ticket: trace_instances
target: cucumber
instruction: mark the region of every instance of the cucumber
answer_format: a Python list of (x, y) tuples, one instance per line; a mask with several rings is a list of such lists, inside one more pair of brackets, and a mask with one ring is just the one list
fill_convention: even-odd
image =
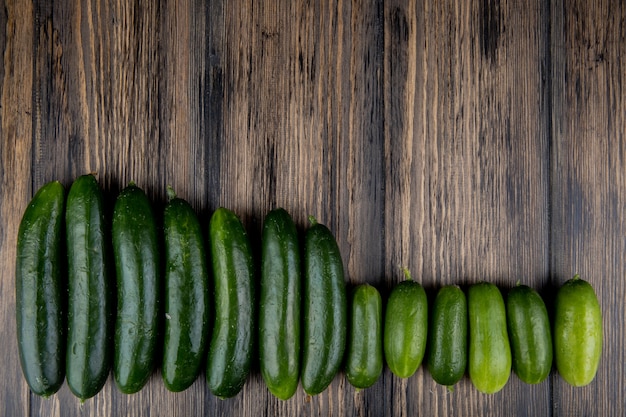
[(461, 288), (455, 285), (448, 285), (439, 289), (433, 304), (429, 327), (427, 363), (430, 372), (434, 380), (441, 385), (451, 386), (457, 383), (463, 376), (466, 370), (467, 362), (467, 346), (468, 318), (467, 303), (465, 295)]
[(252, 354), (254, 346), (255, 313), (254, 269), (251, 246), (245, 230), (239, 218), (231, 211), (223, 207), (216, 210), (210, 219), (209, 234), (214, 281), (215, 321), (208, 355), (206, 376), (210, 392), (221, 398), (233, 397), (241, 390), (250, 371)]
[(115, 343), (113, 371), (116, 384), (120, 391), (128, 394), (138, 392), (146, 384), (154, 369), (156, 358), (155, 350), (159, 327), (160, 276), (158, 243), (156, 225), (151, 205), (143, 190), (131, 182), (128, 186), (121, 191), (115, 202), (112, 223), (112, 236), (115, 265), (117, 276), (117, 314), (114, 339)]
[(488, 394), (500, 391), (506, 384), (510, 376), (512, 363), (511, 353), (507, 329), (505, 303), (500, 291), (493, 283), (481, 282), (470, 286), (468, 293), (469, 329), (469, 374), (474, 387), (483, 393)]
[(209, 275), (202, 229), (199, 221), (193, 209), (187, 201), (176, 197), (172, 188), (168, 187), (169, 200), (164, 210), (163, 220), (164, 232), (165, 268), (164, 307), (165, 317), (163, 354), (161, 372), (165, 387), (170, 391), (179, 392), (188, 388), (197, 378), (204, 362), (209, 335), (210, 302), (209, 295)]
[(555, 359), (558, 372), (565, 381), (571, 385), (578, 387), (587, 385), (592, 382), (596, 375), (601, 357), (603, 341), (603, 330), (601, 309), (593, 287), (586, 281), (576, 275), (561, 286), (557, 293), (555, 303), (554, 336)]
[(395, 285), (390, 294), (385, 312), (384, 337), (384, 353), (387, 364), (392, 373), (401, 378), (408, 378), (416, 372), (422, 362), (425, 352), (428, 329), (428, 305), (427, 298), (424, 288), (417, 282), (410, 278), (409, 270), (403, 269), (407, 279)]
[(326, 389), (339, 370), (346, 347), (347, 319), (347, 299), (342, 258), (334, 237), (328, 228), (310, 216), (309, 220), (311, 225), (305, 233), (304, 250), (304, 278), (302, 367), (301, 380), (304, 391), (310, 395), (317, 395)]
[(17, 337), (20, 363), (24, 377), (32, 392), (43, 397), (48, 397), (57, 392), (63, 383), (65, 376), (65, 334), (62, 268), (62, 256), (63, 222), (65, 198), (65, 189), (57, 180), (46, 184), (39, 189), (25, 210), (19, 227), (16, 252), (16, 309)]
[(301, 271), (301, 264), (298, 234), (295, 224), (286, 210), (280, 208), (270, 211), (265, 218), (262, 233), (261, 273), (259, 324), (259, 353), (261, 374), (270, 392), (279, 399), (286, 400), (293, 396), (298, 386), (300, 366), (300, 339)]
[(368, 284), (360, 284), (353, 291), (350, 309), (350, 321), (347, 360), (345, 372), (349, 383), (358, 389), (368, 388), (376, 382), (382, 373), (383, 365), (382, 326), (382, 301), (379, 291), (374, 287)]
[(524, 285), (518, 285), (509, 291), (506, 302), (506, 310), (508, 330), (511, 345), (513, 370), (520, 379), (529, 384), (536, 384), (545, 380), (549, 375), (552, 365), (553, 353), (550, 323), (546, 307), (540, 295), (533, 289)]
[(68, 312), (66, 368), (66, 378), (71, 392), (83, 401), (96, 395), (103, 388), (109, 374), (112, 360), (114, 314), (112, 293), (115, 285), (109, 281), (114, 278), (109, 274), (108, 253), (109, 232), (105, 224), (102, 192), (95, 177), (89, 174), (78, 177), (71, 186), (67, 199), (65, 216), (68, 270)]

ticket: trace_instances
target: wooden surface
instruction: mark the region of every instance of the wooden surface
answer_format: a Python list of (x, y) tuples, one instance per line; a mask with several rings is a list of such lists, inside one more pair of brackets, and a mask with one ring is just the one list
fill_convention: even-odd
[[(219, 415), (344, 416), (418, 415), (465, 416), (620, 416), (626, 408), (626, 307), (626, 4), (622, 1), (511, 0), (245, 1), (36, 1), (4, 0), (0, 12), (0, 86), (2, 123), (0, 129), (0, 317), (4, 366), (0, 375), (0, 416), (168, 416)], [(506, 387), (494, 396), (477, 393), (466, 376), (452, 392), (434, 383), (424, 366), (409, 380), (399, 380), (386, 370), (376, 386), (357, 393), (340, 374), (322, 395), (308, 398), (300, 388), (294, 398), (284, 403), (270, 396), (256, 368), (238, 397), (223, 402), (209, 394), (203, 376), (185, 393), (168, 394), (157, 372), (140, 393), (129, 396), (118, 393), (111, 378), (101, 393), (81, 406), (65, 386), (50, 400), (31, 395), (20, 372), (15, 336), (14, 265), (17, 228), (23, 211), (38, 186), (57, 178), (68, 187), (77, 175), (95, 171), (110, 200), (131, 179), (145, 189), (158, 209), (164, 205), (166, 184), (192, 203), (205, 223), (216, 206), (224, 205), (238, 212), (257, 245), (264, 214), (274, 206), (286, 207), (303, 230), (311, 213), (336, 233), (350, 284), (373, 282), (384, 294), (402, 278), (399, 265), (407, 266), (431, 294), (446, 283), (469, 284), (483, 279), (496, 283), (504, 292), (519, 280), (539, 290), (549, 303), (557, 286), (578, 272), (597, 290), (604, 317), (605, 340), (600, 368), (595, 382), (584, 388), (570, 388), (555, 372), (542, 384), (530, 387), (512, 375)]]

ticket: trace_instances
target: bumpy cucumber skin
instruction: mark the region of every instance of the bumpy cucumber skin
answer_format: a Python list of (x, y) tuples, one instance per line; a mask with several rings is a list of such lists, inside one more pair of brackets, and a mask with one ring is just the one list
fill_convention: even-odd
[(303, 335), (301, 381), (304, 391), (310, 395), (317, 395), (326, 389), (339, 370), (346, 349), (347, 327), (347, 298), (342, 259), (335, 238), (327, 227), (312, 220), (313, 225), (305, 232), (304, 252)]
[(115, 342), (113, 372), (116, 384), (120, 391), (128, 394), (138, 392), (146, 384), (154, 369), (156, 360), (155, 351), (160, 322), (159, 317), (160, 283), (159, 255), (156, 224), (150, 202), (142, 189), (131, 182), (119, 195), (115, 203), (112, 222), (112, 232), (113, 248), (117, 278), (117, 315), (115, 327)]
[(476, 389), (485, 394), (491, 394), (500, 391), (506, 384), (510, 376), (512, 363), (511, 352), (507, 329), (505, 303), (500, 291), (493, 283), (481, 282), (470, 286), (468, 292), (469, 332), (470, 336), (469, 347), (469, 372), (470, 378)]
[(564, 380), (572, 386), (579, 387), (590, 384), (596, 375), (601, 357), (603, 340), (602, 314), (598, 299), (592, 286), (577, 275), (564, 283), (558, 291), (555, 302), (554, 342), (556, 366), (559, 373)]
[(66, 235), (68, 262), (68, 325), (66, 367), (66, 377), (70, 390), (83, 401), (96, 395), (105, 384), (111, 368), (113, 345), (114, 315), (112, 293), (114, 289), (108, 269), (108, 231), (106, 227), (102, 193), (95, 177), (89, 173), (76, 179), (69, 190), (66, 207)]
[(250, 370), (255, 337), (255, 305), (254, 267), (250, 242), (243, 225), (238, 217), (231, 211), (222, 207), (216, 210), (210, 219), (209, 234), (213, 273), (215, 309), (215, 318), (212, 337), (209, 347), (206, 376), (209, 389), (215, 395), (221, 398), (234, 397), (242, 388)]
[(529, 384), (537, 384), (545, 380), (548, 376), (552, 366), (553, 354), (551, 330), (547, 310), (542, 298), (534, 289), (524, 285), (518, 285), (509, 291), (506, 302), (506, 308), (507, 322), (513, 361), (513, 370), (520, 379)]
[(350, 309), (350, 321), (347, 360), (345, 372), (349, 383), (358, 389), (364, 389), (372, 386), (378, 379), (382, 373), (383, 365), (382, 329), (383, 322), (382, 317), (382, 301), (379, 291), (373, 286), (366, 284), (360, 284), (353, 291)]
[(441, 385), (451, 386), (457, 383), (464, 375), (467, 365), (467, 344), (468, 322), (467, 300), (464, 293), (459, 286), (449, 285), (440, 288), (435, 298), (430, 319), (427, 363), (430, 372), (434, 380)]
[(39, 189), (25, 210), (18, 230), (16, 261), (16, 308), (17, 336), (20, 361), (24, 377), (32, 392), (43, 397), (48, 397), (57, 392), (63, 383), (65, 375), (65, 329), (64, 302), (62, 294), (62, 246), (65, 191), (63, 187), (57, 180), (46, 184)]
[(265, 218), (262, 235), (261, 274), (259, 322), (259, 353), (261, 374), (270, 392), (279, 399), (286, 400), (293, 396), (299, 383), (300, 351), (301, 262), (298, 232), (292, 219), (286, 210), (279, 208), (269, 212)]
[(419, 367), (423, 359), (426, 347), (428, 327), (428, 306), (427, 297), (424, 289), (418, 282), (411, 280), (405, 280), (395, 285), (390, 294), (385, 311), (384, 338), (384, 353), (387, 364), (392, 373), (401, 378), (407, 378), (413, 375)]
[(165, 314), (164, 337), (164, 345), (161, 372), (165, 387), (170, 391), (177, 392), (185, 390), (197, 379), (203, 365), (208, 344), (210, 317), (209, 276), (205, 246), (201, 225), (192, 207), (182, 198), (173, 198), (168, 203), (164, 211), (163, 222), (164, 228), (165, 278), (164, 310)]

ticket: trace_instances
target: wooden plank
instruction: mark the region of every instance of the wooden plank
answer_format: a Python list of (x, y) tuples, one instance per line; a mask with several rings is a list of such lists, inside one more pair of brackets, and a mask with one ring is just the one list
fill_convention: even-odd
[[(386, 218), (385, 222), (387, 279), (395, 283), (403, 278), (398, 265), (406, 266), (431, 294), (444, 284), (453, 283), (465, 285), (482, 280), (493, 282), (504, 292), (520, 281), (543, 291), (549, 281), (548, 206), (548, 119), (545, 115), (548, 103), (544, 90), (542, 67), (547, 59), (545, 12), (543, 2), (455, 2), (415, 2), (389, 1), (385, 4), (385, 83)], [(524, 384), (513, 375), (502, 391), (494, 395), (481, 395), (466, 377), (450, 392), (435, 383), (423, 366), (409, 381), (400, 381), (386, 374), (385, 405), (396, 415), (509, 415), (550, 415), (550, 392), (549, 381), (534, 387)]]
[[(356, 285), (366, 282), (375, 286), (384, 293), (386, 284), (385, 267), (386, 263), (384, 217), (386, 206), (385, 194), (384, 79), (384, 34), (385, 26), (383, 1), (354, 1), (345, 3), (346, 19), (338, 22), (338, 40), (344, 39), (343, 45), (338, 45), (338, 62), (335, 66), (338, 116), (337, 132), (332, 134), (338, 142), (337, 182), (335, 188), (337, 197), (331, 209), (337, 220), (336, 237), (341, 249), (350, 290)], [(341, 371), (338, 397), (341, 401), (337, 415), (379, 416), (388, 413), (384, 401), (386, 384), (382, 380), (367, 390), (356, 390), (347, 381)], [(334, 38), (330, 37), (331, 45)]]
[(33, 78), (33, 62), (32, 45), (35, 34), (33, 29), (34, 15), (32, 4), (24, 4), (19, 1), (5, 1), (0, 12), (0, 50), (2, 54), (2, 61), (0, 65), (0, 112), (1, 116), (0, 133), (0, 249), (0, 320), (3, 338), (3, 355), (7, 365), (3, 372), (3, 389), (0, 389), (0, 415), (30, 415), (30, 394), (21, 372), (16, 338), (15, 293), (15, 274), (16, 240), (21, 217), (31, 195), (32, 187), (30, 167), (31, 163), (32, 131), (32, 104), (31, 97)]
[[(199, 141), (202, 145), (201, 147), (205, 164), (203, 181), (204, 187), (201, 216), (205, 218), (216, 208), (220, 191), (221, 177), (220, 179), (221, 169), (220, 165), (223, 136), (224, 74), (224, 61), (226, 45), (225, 32), (225, 20), (226, 6), (222, 0), (216, 0), (204, 5), (203, 17), (205, 21), (203, 34), (205, 38), (204, 44), (207, 50), (199, 51), (204, 55), (198, 58), (198, 64), (203, 61), (204, 74), (200, 83), (202, 92), (199, 98), (201, 112), (200, 119)], [(201, 15), (201, 7), (195, 4), (193, 10), (194, 15)], [(204, 26), (198, 21), (198, 29)], [(193, 83), (190, 87), (194, 87)]]
[(624, 254), (626, 250), (626, 175), (626, 154), (625, 119), (626, 94), (624, 57), (626, 53), (626, 8), (623, 2), (602, 1), (591, 4), (581, 1), (568, 2), (554, 1), (552, 8), (552, 60), (553, 108), (552, 224), (552, 255), (553, 283), (556, 288), (577, 272), (594, 286), (602, 308), (605, 333), (601, 363), (596, 379), (586, 388), (572, 388), (556, 375), (553, 379), (554, 389), (553, 407), (555, 416), (578, 415), (595, 416), (624, 414), (625, 373), (623, 345), (626, 341), (626, 316), (624, 305), (626, 291)]
[[(355, 284), (366, 282), (380, 287), (385, 281), (385, 265), (387, 261), (385, 255), (384, 224), (385, 199), (384, 122), (384, 1), (354, 1), (351, 5), (349, 27), (345, 36), (350, 40), (345, 54), (349, 72), (342, 74), (338, 82), (348, 87), (342, 94), (349, 100), (344, 111), (344, 125), (338, 135), (342, 142), (338, 189), (340, 198), (335, 209), (339, 218), (338, 238), (343, 247), (348, 282)], [(360, 396), (366, 397), (372, 390)]]
[[(68, 185), (77, 176), (86, 172), (97, 172), (112, 207), (117, 192), (132, 179), (145, 189), (153, 201), (157, 215), (165, 200), (165, 184), (172, 184), (180, 196), (189, 200), (200, 212), (204, 207), (206, 167), (215, 166), (210, 153), (206, 152), (202, 135), (212, 133), (211, 120), (217, 116), (206, 111), (204, 100), (212, 101), (216, 92), (207, 95), (205, 57), (207, 8), (201, 3), (171, 3), (166, 5), (150, 2), (129, 5), (125, 2), (62, 2), (49, 6), (44, 2), (38, 5), (44, 18), (37, 27), (41, 35), (35, 47), (36, 71), (35, 92), (42, 92), (35, 117), (35, 161), (31, 168), (36, 178), (58, 178)], [(32, 398), (34, 415), (143, 415), (147, 408), (184, 414), (205, 414), (204, 385), (199, 382), (178, 396), (167, 393), (156, 371), (145, 389), (133, 396), (125, 396), (118, 391), (111, 377), (98, 397), (81, 405), (65, 385), (54, 399), (54, 406), (48, 401)]]
[(624, 72), (624, 6), (608, 0), (596, 4), (510, 0), (502, 2), (424, 1), (230, 1), (128, 2), (99, 0), (17, 3), (7, 0), (0, 9), (1, 107), (0, 285), (2, 334), (14, 334), (13, 264), (17, 224), (28, 199), (45, 180), (59, 179), (68, 186), (77, 174), (97, 172), (110, 203), (130, 179), (145, 188), (159, 210), (165, 201), (166, 183), (194, 204), (204, 223), (219, 204), (233, 209), (242, 217), (257, 250), (263, 217), (274, 206), (286, 207), (303, 231), (310, 213), (329, 226), (338, 238), (350, 284), (372, 282), (385, 293), (402, 278), (399, 265), (408, 267), (431, 295), (445, 283), (469, 284), (484, 279), (497, 283), (504, 292), (520, 280), (551, 296), (555, 286), (577, 272), (592, 278), (605, 312), (606, 344), (598, 380), (588, 388), (573, 390), (557, 377), (535, 387), (521, 383), (514, 375), (502, 392), (489, 396), (479, 394), (465, 377), (452, 392), (435, 384), (424, 365), (412, 379), (400, 381), (386, 370), (376, 386), (357, 393), (340, 373), (325, 393), (309, 398), (300, 388), (292, 400), (281, 402), (269, 394), (256, 367), (239, 396), (222, 402), (209, 393), (203, 375), (184, 394), (167, 393), (157, 371), (142, 392), (128, 397), (117, 390), (111, 377), (100, 395), (81, 406), (65, 386), (48, 402), (29, 394), (17, 363), (17, 348), (8, 349), (7, 389), (0, 391), (0, 408), (7, 415), (67, 416), (90, 415), (273, 415), (507, 415), (619, 414), (624, 390), (624, 359), (624, 252), (626, 248), (624, 214)]
[[(124, 2), (77, 1), (73, 2), (36, 2), (41, 18), (36, 24), (41, 37), (35, 45), (35, 65), (37, 78), (34, 83), (35, 94), (41, 92), (34, 119), (35, 139), (34, 162), (31, 168), (35, 178), (60, 179), (68, 188), (75, 177), (88, 172), (96, 173), (107, 197), (107, 204), (112, 208), (116, 194), (130, 179), (135, 180), (155, 200), (165, 178), (162, 159), (157, 151), (159, 143), (158, 82), (158, 29), (157, 7), (126, 7)], [(159, 398), (156, 374), (150, 384), (154, 389), (137, 394), (136, 398), (120, 395), (111, 377), (100, 394), (96, 398), (81, 405), (65, 384), (51, 402), (32, 396), (33, 415), (43, 416), (76, 415), (94, 416), (119, 414), (119, 410), (131, 410), (138, 405), (143, 409), (149, 402), (146, 398)]]
[[(382, 279), (382, 195), (379, 190), (383, 188), (382, 115), (382, 9), (370, 8), (359, 2), (296, 2), (282, 1), (277, 3), (245, 2), (232, 4), (225, 20), (225, 39), (239, 39), (224, 52), (224, 109), (220, 203), (232, 208), (241, 215), (252, 239), (258, 244), (263, 216), (272, 208), (280, 206), (290, 211), (302, 231), (308, 226), (307, 215), (313, 215), (335, 233), (344, 257), (347, 277), (354, 282)], [(269, 395), (256, 369), (242, 394), (235, 400), (236, 404), (261, 404), (260, 408), (271, 413), (278, 409), (289, 415), (349, 415), (353, 408), (365, 409), (364, 394), (355, 395), (341, 373), (324, 393), (310, 398), (300, 388), (294, 398), (286, 404)], [(217, 413), (233, 409), (228, 404), (217, 403)], [(375, 402), (369, 411), (376, 415)]]

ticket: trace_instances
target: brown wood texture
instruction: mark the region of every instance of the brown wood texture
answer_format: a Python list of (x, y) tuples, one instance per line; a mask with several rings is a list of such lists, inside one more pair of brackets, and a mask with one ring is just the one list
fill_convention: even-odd
[[(620, 1), (509, 0), (245, 1), (24, 1), (4, 0), (0, 12), (0, 115), (0, 322), (5, 363), (0, 384), (0, 416), (200, 415), (365, 416), (459, 415), (619, 416), (625, 411), (626, 279), (626, 6)], [(349, 284), (372, 282), (385, 295), (402, 277), (400, 266), (407, 267), (432, 295), (441, 285), (492, 281), (505, 292), (519, 281), (538, 289), (549, 305), (557, 287), (577, 272), (594, 285), (602, 307), (605, 333), (602, 360), (595, 382), (584, 388), (571, 388), (556, 373), (539, 385), (526, 385), (513, 374), (501, 393), (481, 395), (466, 377), (451, 391), (435, 383), (423, 365), (411, 379), (400, 380), (386, 370), (374, 387), (357, 392), (340, 373), (324, 393), (310, 398), (301, 389), (285, 403), (270, 396), (256, 366), (240, 395), (221, 401), (209, 393), (203, 375), (185, 393), (168, 393), (157, 371), (140, 394), (121, 395), (111, 377), (101, 393), (81, 405), (65, 386), (48, 401), (30, 393), (21, 374), (15, 337), (14, 263), (17, 228), (24, 208), (38, 187), (56, 178), (68, 187), (76, 176), (95, 171), (111, 204), (119, 190), (132, 179), (145, 189), (158, 210), (164, 205), (166, 184), (192, 203), (205, 224), (215, 207), (228, 206), (240, 215), (257, 249), (264, 215), (273, 207), (286, 207), (303, 231), (310, 213), (329, 226), (338, 239)]]
[(575, 273), (594, 278), (593, 282), (602, 307), (605, 333), (601, 367), (594, 385), (581, 391), (572, 388), (557, 377), (553, 377), (554, 409), (561, 415), (623, 415), (626, 411), (623, 395), (626, 391), (625, 358), (623, 346), (626, 341), (626, 312), (623, 305), (626, 295), (626, 208), (624, 202), (626, 187), (626, 6), (624, 2), (601, 1), (589, 8), (585, 1), (553, 3), (552, 51), (553, 131), (552, 183), (551, 262), (554, 285), (562, 282)]

